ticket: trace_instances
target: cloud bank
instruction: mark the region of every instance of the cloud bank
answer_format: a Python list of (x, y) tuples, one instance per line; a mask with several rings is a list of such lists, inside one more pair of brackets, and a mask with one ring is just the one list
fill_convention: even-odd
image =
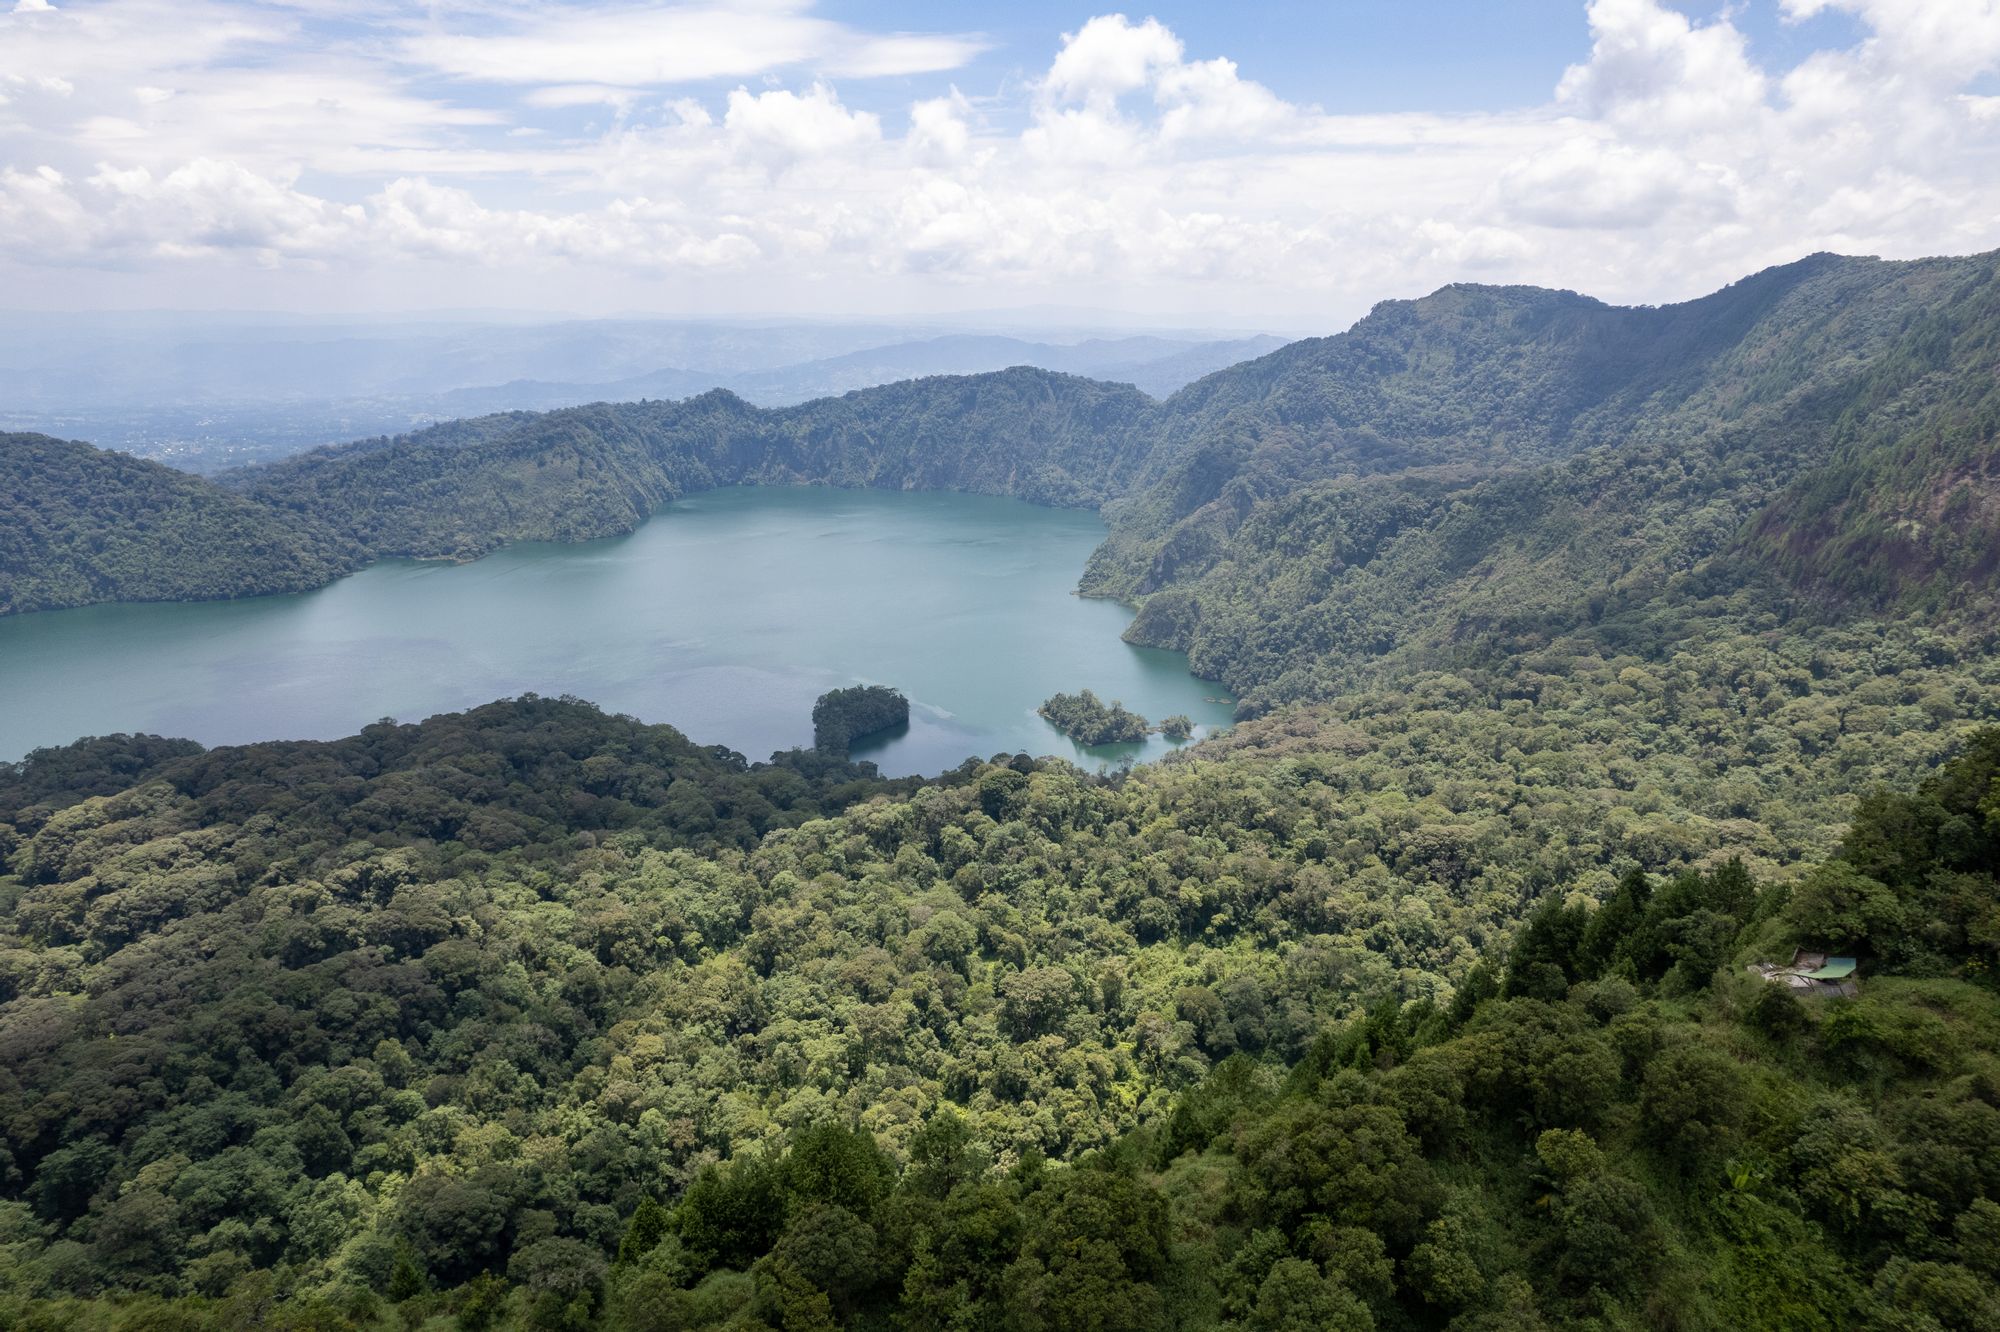
[[(148, 0), (23, 0), (0, 18), (0, 262), (23, 268), (205, 279), (217, 274), (337, 274), (423, 265), (487, 292), (521, 274), (588, 274), (658, 292), (695, 278), (730, 279), (764, 309), (803, 293), (915, 292), (934, 304), (1169, 293), (1183, 305), (1347, 318), (1370, 298), (1459, 279), (1554, 282), (1621, 299), (1670, 299), (1817, 249), (1902, 256), (2000, 247), (2000, 98), (1980, 91), (2000, 67), (2000, 0), (1781, 0), (1791, 20), (1841, 9), (1863, 36), (1781, 70), (1761, 68), (1728, 16), (1698, 22), (1658, 0), (1590, 0), (1588, 59), (1553, 76), (1544, 105), (1482, 114), (1333, 114), (1282, 99), (1220, 52), (1195, 52), (1158, 20), (1103, 14), (1052, 38), (1032, 74), (999, 90), (954, 87), (953, 77), (988, 44), (979, 33), (870, 32), (820, 17), (802, 0), (723, 5), (477, 10), (477, 22), (389, 8), (333, 23), (312, 6)], [(875, 79), (922, 89), (906, 102), (852, 98)]]

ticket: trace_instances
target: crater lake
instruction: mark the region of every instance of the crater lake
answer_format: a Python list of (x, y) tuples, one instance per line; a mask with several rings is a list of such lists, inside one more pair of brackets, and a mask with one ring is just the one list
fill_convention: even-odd
[(1106, 530), (1096, 515), (974, 495), (798, 488), (726, 488), (671, 503), (632, 535), (572, 545), (519, 544), (467, 565), (385, 561), (314, 592), (225, 602), (118, 604), (0, 618), (0, 759), (97, 733), (150, 732), (213, 744), (340, 737), (384, 716), (409, 721), (521, 693), (572, 694), (758, 759), (811, 741), (810, 707), (822, 691), (859, 682), (892, 685), (911, 699), (909, 727), (854, 747), (889, 775), (941, 772), (968, 757), (1010, 752), (1060, 755), (1092, 767), (1166, 753), (1168, 741), (1083, 749), (1054, 730), (1035, 711), (1048, 695), (1088, 688), (1155, 720), (1180, 712), (1197, 722), (1197, 736), (1227, 723), (1232, 705), (1220, 686), (1189, 676), (1184, 655), (1123, 643), (1129, 608), (1075, 596), (1077, 577)]

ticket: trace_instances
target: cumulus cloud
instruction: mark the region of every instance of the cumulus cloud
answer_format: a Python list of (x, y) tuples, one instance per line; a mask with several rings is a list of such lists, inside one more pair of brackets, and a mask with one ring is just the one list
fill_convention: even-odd
[(1154, 18), (1136, 24), (1121, 14), (1091, 19), (1064, 40), (1045, 77), (1037, 85), (1032, 125), (1021, 138), (1025, 150), (1046, 163), (1094, 169), (1161, 157), (1194, 148), (1192, 141), (1211, 140), (1210, 148), (1233, 154), (1247, 147), (1269, 146), (1311, 119), (1258, 84), (1242, 78), (1235, 63), (1224, 57), (1188, 62), (1182, 42)]
[(1655, 0), (1591, 0), (1587, 12), (1594, 43), (1588, 62), (1567, 69), (1557, 89), (1557, 102), (1588, 116), (1613, 122), (1624, 133), (1652, 138), (1684, 136), (1693, 131), (1735, 132), (1765, 109), (1769, 80), (1749, 59), (1745, 37), (1725, 18), (1701, 26)]
[(740, 152), (777, 172), (800, 161), (846, 157), (881, 140), (880, 120), (874, 114), (847, 110), (829, 85), (816, 84), (802, 95), (778, 89), (754, 95), (741, 88), (729, 94), (723, 125), (725, 132), (733, 135)]
[(1149, 18), (1136, 25), (1120, 14), (1093, 18), (1073, 34), (1065, 34), (1062, 47), (1041, 85), (1046, 95), (1060, 102), (1111, 103), (1123, 94), (1147, 87), (1161, 70), (1180, 65), (1183, 49), (1181, 42), (1157, 20)]
[[(821, 17), (806, 1), (506, 10), (443, 7), (426, 19), (387, 18), (369, 47), (311, 42), (313, 12), (191, 0), (100, 0), (0, 17), (0, 261), (107, 266), (343, 270), (409, 262), (479, 275), (527, 268), (656, 276), (728, 274), (772, 303), (817, 288), (870, 293), (886, 282), (1056, 294), (1163, 292), (1339, 320), (1380, 296), (1458, 279), (1544, 281), (1634, 300), (1678, 297), (1816, 248), (1906, 254), (2000, 246), (2000, 104), (1983, 81), (2000, 69), (2000, 0), (1782, 0), (1795, 20), (1837, 7), (1858, 22), (1862, 38), (1779, 69), (1761, 66), (1728, 15), (1697, 22), (1663, 0), (1590, 0), (1587, 59), (1552, 76), (1544, 106), (1483, 114), (1334, 114), (1280, 97), (1221, 51), (1195, 51), (1158, 19), (1103, 14), (1053, 39), (1038, 73), (983, 97), (921, 75), (961, 69), (982, 37), (868, 32)], [(870, 79), (903, 79), (890, 99)]]
[(1857, 52), (1839, 54), (1835, 58), (1855, 59), (1883, 70), (1956, 85), (1994, 68), (2000, 61), (2000, 4), (1992, 0), (1782, 0), (1782, 9), (1792, 20), (1802, 20), (1828, 10), (1846, 11), (1865, 22), (1873, 33)]
[(911, 105), (905, 142), (912, 159), (920, 164), (940, 167), (962, 162), (972, 148), (974, 128), (972, 124), (973, 109), (969, 100), (954, 87), (944, 96), (919, 100)]

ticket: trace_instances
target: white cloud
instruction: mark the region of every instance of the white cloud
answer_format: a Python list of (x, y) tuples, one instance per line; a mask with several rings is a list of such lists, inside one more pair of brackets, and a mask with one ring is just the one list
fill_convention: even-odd
[(918, 74), (957, 68), (978, 53), (984, 43), (974, 37), (916, 34), (872, 34), (810, 15), (809, 5), (793, 0), (756, 0), (732, 5), (573, 5), (521, 12), (497, 31), (433, 30), (410, 37), (402, 48), (407, 60), (462, 79), (514, 84), (603, 84), (644, 87), (743, 77), (804, 65), (835, 76), (871, 77)]
[[(1040, 81), (1033, 125), (1022, 138), (1029, 151), (1047, 162), (1092, 168), (1119, 165), (1186, 141), (1208, 139), (1237, 145), (1262, 142), (1298, 129), (1303, 115), (1257, 83), (1242, 79), (1235, 64), (1226, 58), (1187, 62), (1181, 41), (1154, 18), (1135, 24), (1121, 14), (1091, 19), (1076, 32), (1067, 35), (1045, 78)], [(1141, 92), (1152, 106), (1127, 109), (1120, 100)]]
[[(1158, 20), (1095, 16), (1052, 43), (1041, 73), (981, 97), (941, 79), (913, 79), (889, 105), (869, 79), (959, 68), (982, 38), (869, 32), (821, 17), (805, 0), (641, 8), (444, 6), (421, 20), (390, 10), (367, 39), (330, 38), (310, 4), (278, 9), (212, 0), (80, 0), (53, 11), (0, 15), (0, 263), (176, 273), (374, 272), (396, 264), (455, 274), (469, 293), (524, 272), (633, 275), (667, 284), (722, 274), (759, 303), (803, 305), (817, 291), (850, 308), (883, 292), (979, 288), (961, 299), (1149, 300), (1286, 309), (1334, 323), (1381, 297), (1460, 279), (1548, 282), (1627, 300), (1679, 297), (1816, 248), (1906, 254), (2000, 246), (2000, 102), (1981, 81), (2000, 68), (2000, 0), (1784, 0), (1793, 18), (1836, 7), (1858, 19), (1865, 36), (1784, 69), (1761, 68), (1729, 17), (1696, 22), (1660, 0), (1594, 0), (1585, 9), (1590, 57), (1551, 78), (1547, 105), (1503, 114), (1333, 114), (1282, 98), (1221, 52), (1194, 51)], [(671, 86), (721, 78), (732, 91)]]
[(1254, 140), (1285, 133), (1300, 124), (1300, 113), (1259, 84), (1240, 78), (1236, 65), (1225, 57), (1207, 61), (1167, 66), (1161, 70), (1156, 87), (1156, 100), (1163, 109), (1160, 132), (1163, 139), (1217, 138)]
[(1183, 46), (1167, 28), (1151, 17), (1136, 25), (1120, 14), (1092, 18), (1073, 34), (1064, 34), (1063, 44), (1042, 85), (1047, 95), (1059, 102), (1106, 102), (1147, 86), (1160, 71), (1180, 64)]
[(1528, 257), (1532, 252), (1532, 244), (1518, 232), (1499, 227), (1479, 225), (1468, 228), (1431, 218), (1417, 225), (1413, 232), (1417, 250), (1423, 259), (1476, 271), (1500, 268)]
[(1781, 0), (1785, 15), (1798, 21), (1828, 10), (1843, 10), (1863, 20), (1872, 30), (1872, 35), (1857, 54), (1866, 63), (1951, 84), (1962, 83), (2000, 64), (2000, 4), (1993, 0)]
[(1594, 40), (1590, 60), (1566, 71), (1557, 89), (1558, 102), (1591, 117), (1612, 121), (1626, 132), (1645, 137), (1670, 137), (1703, 130), (1731, 131), (1764, 110), (1767, 78), (1749, 59), (1745, 39), (1726, 18), (1701, 26), (1655, 0), (1591, 0), (1587, 12)]
[(743, 155), (760, 162), (773, 171), (780, 171), (802, 160), (837, 158), (881, 140), (880, 119), (871, 113), (849, 111), (827, 85), (817, 83), (803, 95), (780, 89), (753, 95), (741, 88), (729, 94), (723, 126), (736, 140)]
[(1499, 191), (1508, 217), (1562, 230), (1597, 229), (1621, 230), (1652, 226), (1691, 209), (1705, 223), (1720, 221), (1734, 210), (1734, 197), (1726, 172), (1703, 166), (1678, 153), (1656, 146), (1638, 147), (1579, 134), (1542, 153), (1511, 166), (1500, 178)]
[(585, 83), (551, 85), (534, 88), (523, 95), (523, 101), (529, 106), (539, 108), (560, 108), (578, 106), (608, 105), (621, 108), (629, 106), (639, 100), (641, 94), (638, 90), (613, 85)]
[(943, 165), (958, 161), (966, 156), (972, 142), (971, 103), (954, 87), (947, 95), (918, 101), (911, 106), (907, 143), (915, 160), (931, 165)]

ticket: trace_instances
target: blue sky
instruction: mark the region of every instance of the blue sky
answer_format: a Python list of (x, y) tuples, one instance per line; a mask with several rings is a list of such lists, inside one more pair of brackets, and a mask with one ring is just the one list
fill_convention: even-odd
[(1724, 7), (1659, 0), (1336, 0), (1136, 7), (838, 0), (440, 0), (17, 0), (0, 17), (0, 284), (23, 306), (343, 309), (490, 306), (577, 311), (916, 313), (1055, 303), (1158, 313), (1345, 322), (1376, 300), (1459, 280), (1541, 282), (1626, 300), (1673, 300), (1817, 249), (1905, 256), (2000, 246), (2000, 0), (1742, 0)]
[[(1128, 14), (1156, 16), (1196, 51), (1230, 56), (1281, 97), (1337, 111), (1474, 111), (1529, 107), (1545, 102), (1564, 68), (1588, 57), (1592, 39), (1577, 0), (1274, 0), (1247, 4), (1185, 3), (1122, 6)], [(995, 43), (959, 75), (967, 86), (990, 88), (1038, 75), (1054, 49), (1056, 35), (1121, 6), (1082, 6), (1067, 3), (933, 4), (893, 2), (824, 5), (822, 12), (860, 26), (890, 29), (951, 29), (988, 34)], [(1785, 22), (1775, 4), (1678, 5), (1700, 19), (1728, 12), (1760, 60), (1787, 68), (1826, 44), (1851, 42), (1859, 28), (1851, 16), (1830, 10), (1803, 21)]]

